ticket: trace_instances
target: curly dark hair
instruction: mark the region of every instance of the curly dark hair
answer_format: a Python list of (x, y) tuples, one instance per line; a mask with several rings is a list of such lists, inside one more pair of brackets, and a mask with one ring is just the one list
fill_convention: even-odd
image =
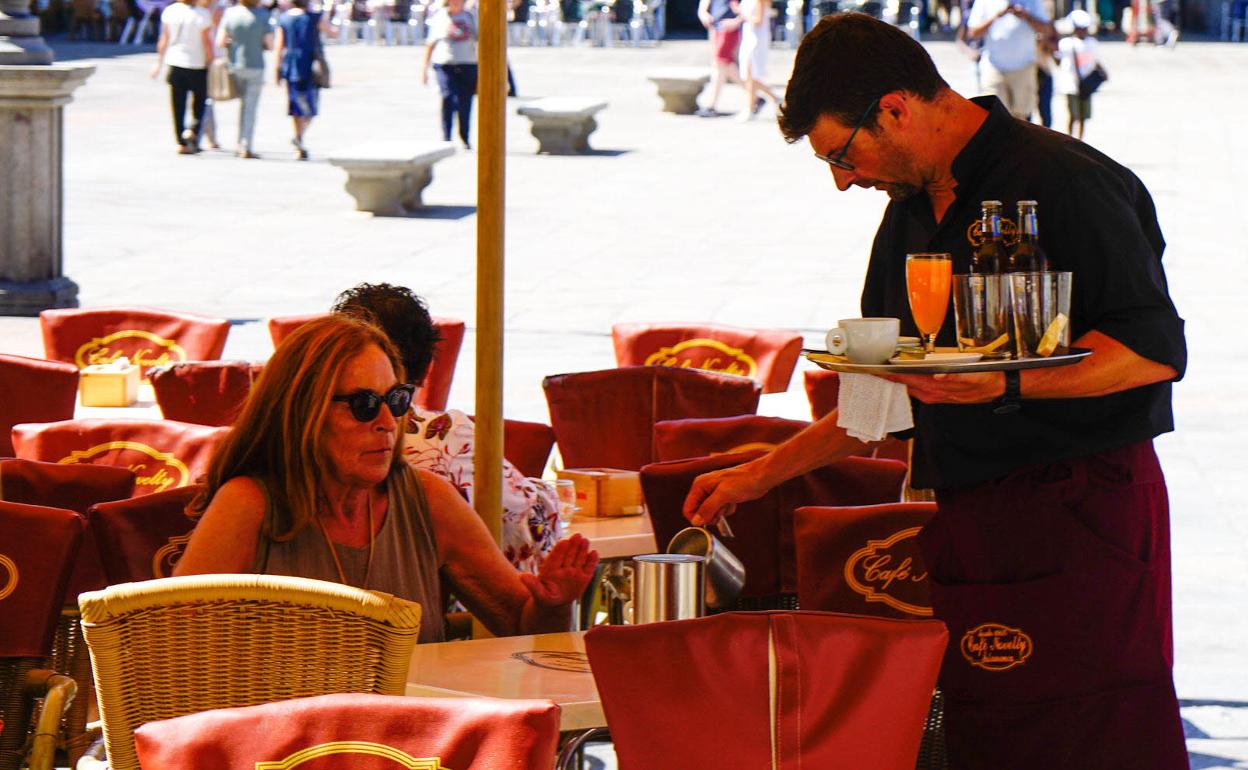
[(338, 295), (331, 311), (367, 320), (379, 326), (398, 349), (406, 374), (407, 383), (422, 384), (442, 336), (434, 325), (425, 301), (407, 288), (386, 283), (372, 284), (365, 283), (344, 291)]
[[(898, 91), (911, 93), (928, 102), (949, 85), (938, 72), (929, 54), (920, 44), (895, 26), (861, 13), (845, 13), (823, 18), (800, 44), (778, 124), (786, 140), (792, 143), (809, 134), (820, 116), (827, 115), (847, 126), (855, 124), (872, 102), (885, 94)], [(878, 128), (877, 116), (871, 114), (862, 125), (869, 130)]]

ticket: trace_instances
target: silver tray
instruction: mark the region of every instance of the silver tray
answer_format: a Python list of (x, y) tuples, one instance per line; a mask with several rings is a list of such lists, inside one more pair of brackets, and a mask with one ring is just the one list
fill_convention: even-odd
[(971, 362), (956, 362), (925, 364), (855, 364), (824, 351), (804, 349), (802, 355), (825, 370), (849, 373), (874, 374), (948, 374), (1018, 370), (1064, 366), (1077, 363), (1093, 353), (1090, 349), (1072, 347), (1067, 354), (1019, 359), (983, 359)]

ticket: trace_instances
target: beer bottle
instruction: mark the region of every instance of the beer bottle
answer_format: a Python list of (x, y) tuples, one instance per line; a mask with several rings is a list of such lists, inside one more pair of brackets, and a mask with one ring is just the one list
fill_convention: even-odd
[(1038, 204), (1033, 200), (1018, 201), (1019, 239), (1011, 255), (1008, 272), (1036, 272), (1049, 270), (1048, 261), (1039, 241), (1037, 212)]
[(1009, 256), (1002, 234), (1000, 221), (1002, 205), (1000, 201), (986, 200), (981, 203), (982, 208), (980, 226), (982, 237), (979, 244), (974, 248), (971, 257), (970, 272), (980, 274), (999, 274), (1005, 272), (1008, 262)]

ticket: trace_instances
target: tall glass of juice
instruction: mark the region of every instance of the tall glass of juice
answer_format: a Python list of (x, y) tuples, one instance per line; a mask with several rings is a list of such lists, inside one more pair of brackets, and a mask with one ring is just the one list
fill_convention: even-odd
[(936, 337), (944, 321), (949, 306), (952, 269), (951, 255), (947, 253), (914, 253), (906, 256), (906, 279), (910, 308), (927, 353), (934, 353)]

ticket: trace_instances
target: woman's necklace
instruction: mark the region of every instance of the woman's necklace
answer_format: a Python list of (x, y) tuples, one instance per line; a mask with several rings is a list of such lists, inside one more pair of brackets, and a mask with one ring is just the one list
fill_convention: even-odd
[[(371, 489), (368, 493), (367, 505), (369, 540), (368, 554), (364, 579), (361, 588), (367, 589), (370, 577), (374, 551), (374, 540), (373, 495)], [(345, 585), (351, 585), (347, 580), (334, 544), (328, 535), (319, 512), (316, 517), (317, 524), (328, 546), (341, 583)]]

